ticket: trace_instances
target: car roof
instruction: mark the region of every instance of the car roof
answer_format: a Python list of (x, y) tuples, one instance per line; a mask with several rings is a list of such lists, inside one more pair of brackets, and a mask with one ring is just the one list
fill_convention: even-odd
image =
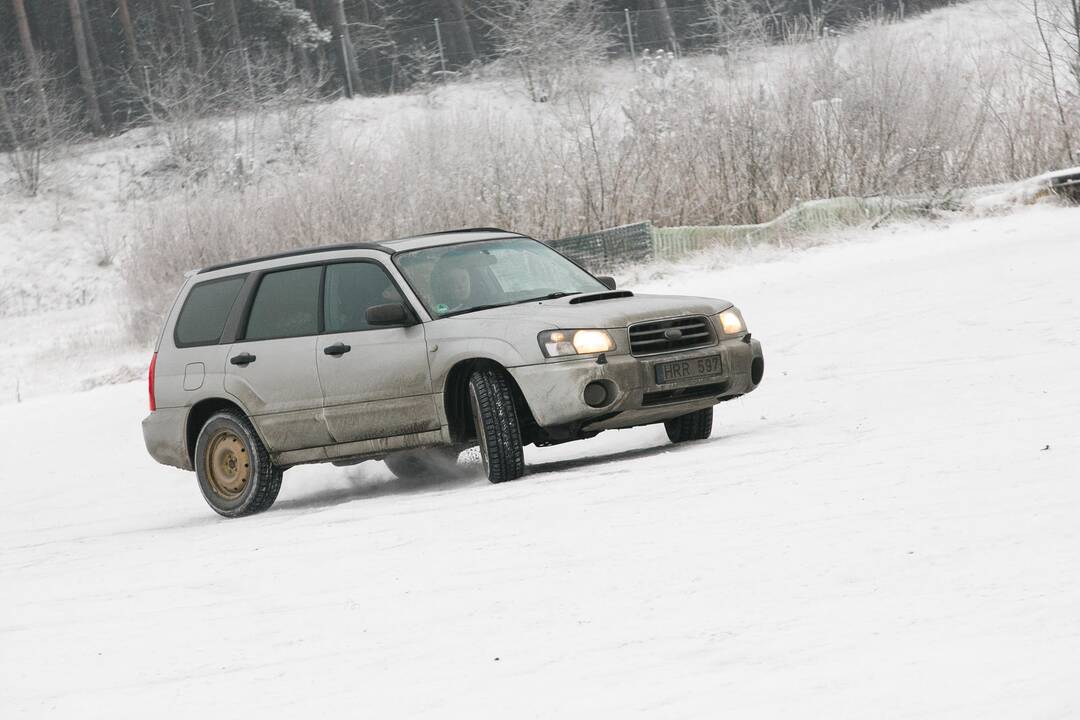
[(244, 259), (208, 266), (198, 270), (196, 274), (200, 274), (273, 260), (297, 258), (320, 253), (348, 250), (373, 250), (391, 254), (404, 251), (459, 243), (511, 237), (521, 237), (521, 234), (496, 228), (468, 228), (415, 235), (379, 243), (351, 243), (322, 245)]
[(389, 241), (382, 244), (396, 252), (467, 242), (514, 237), (523, 237), (518, 233), (495, 228), (473, 228), (465, 229), (435, 232), (412, 236)]

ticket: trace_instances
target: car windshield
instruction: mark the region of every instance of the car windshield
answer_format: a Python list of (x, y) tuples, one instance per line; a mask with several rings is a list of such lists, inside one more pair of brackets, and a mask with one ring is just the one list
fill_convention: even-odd
[(403, 274), (433, 317), (438, 318), (494, 307), (583, 293), (603, 291), (608, 289), (591, 275), (542, 243), (528, 238), (519, 237), (441, 246), (405, 252), (395, 256), (395, 261)]

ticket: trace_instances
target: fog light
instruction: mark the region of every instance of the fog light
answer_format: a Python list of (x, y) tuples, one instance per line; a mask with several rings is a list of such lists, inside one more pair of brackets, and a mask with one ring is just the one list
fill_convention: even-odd
[(764, 362), (763, 357), (756, 357), (752, 360), (751, 369), (751, 381), (755, 386), (759, 384), (763, 378), (764, 368)]
[(583, 396), (585, 403), (591, 407), (596, 408), (602, 407), (610, 403), (613, 398), (614, 393), (610, 391), (606, 383), (599, 381), (592, 381), (586, 385)]

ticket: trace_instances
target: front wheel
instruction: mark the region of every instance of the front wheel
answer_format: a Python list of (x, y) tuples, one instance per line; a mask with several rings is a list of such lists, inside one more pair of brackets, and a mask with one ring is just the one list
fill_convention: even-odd
[(711, 435), (713, 419), (713, 407), (697, 411), (665, 421), (664, 425), (670, 441), (674, 443), (706, 439)]
[(469, 379), (468, 387), (471, 410), (484, 471), (491, 483), (499, 483), (515, 479), (524, 475), (524, 456), (518, 419), (508, 380), (505, 375), (492, 367), (473, 372)]
[(195, 467), (200, 489), (210, 507), (223, 516), (231, 518), (254, 514), (269, 509), (276, 499), (281, 486), (282, 470), (272, 463), (269, 454), (246, 417), (236, 411), (222, 411), (212, 416), (204, 425), (198, 435), (195, 452)]

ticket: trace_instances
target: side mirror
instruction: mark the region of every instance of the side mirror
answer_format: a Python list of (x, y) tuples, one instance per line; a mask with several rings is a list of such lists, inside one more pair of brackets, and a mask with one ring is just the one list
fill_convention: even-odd
[(366, 320), (369, 325), (376, 326), (402, 325), (409, 324), (410, 320), (410, 314), (402, 303), (388, 303), (369, 307), (366, 311)]
[(616, 282), (614, 278), (610, 276), (597, 276), (596, 280), (598, 280), (610, 290), (616, 290)]

